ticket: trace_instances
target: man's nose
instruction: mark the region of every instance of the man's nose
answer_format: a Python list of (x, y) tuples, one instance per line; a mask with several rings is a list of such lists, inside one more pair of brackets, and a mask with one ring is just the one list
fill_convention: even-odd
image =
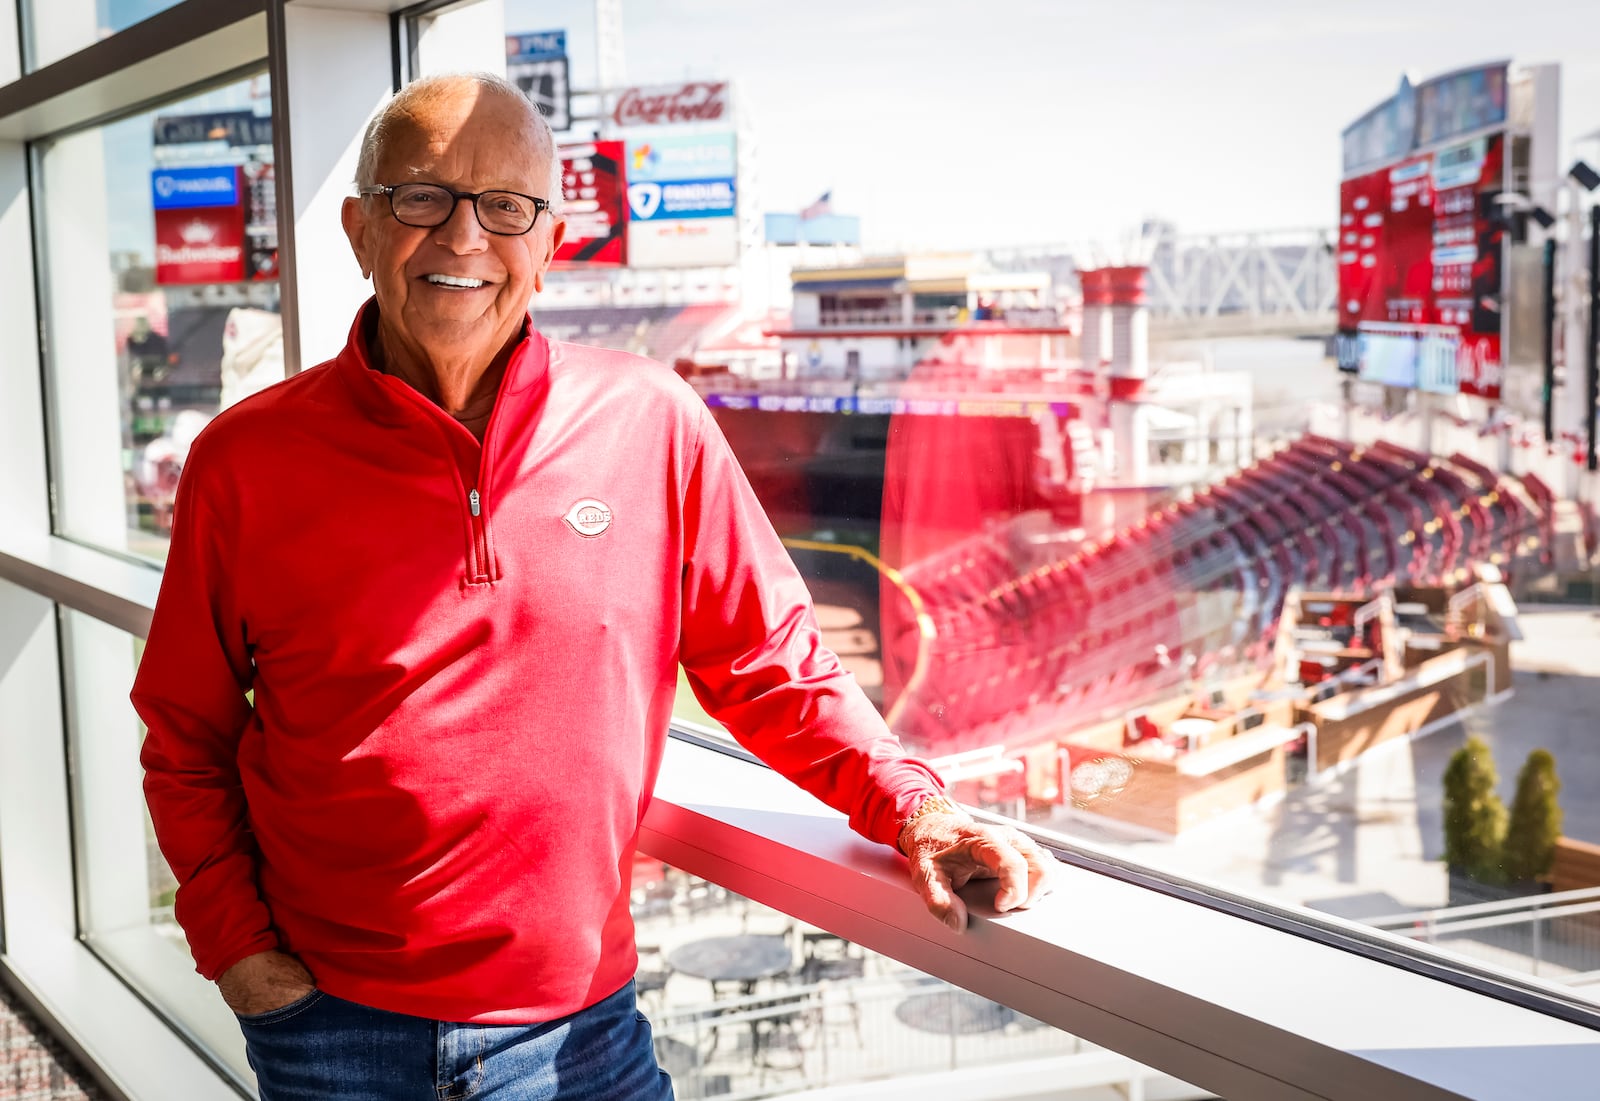
[(482, 227), (478, 219), (473, 200), (463, 198), (457, 200), (450, 217), (435, 230), (435, 240), (456, 252), (478, 251), (487, 246), (487, 233)]

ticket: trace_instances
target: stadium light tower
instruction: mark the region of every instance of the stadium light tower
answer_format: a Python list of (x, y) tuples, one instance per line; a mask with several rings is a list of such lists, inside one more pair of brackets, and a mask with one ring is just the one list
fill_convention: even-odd
[(1497, 196), (1495, 201), (1501, 205), (1501, 220), (1510, 229), (1516, 216), (1530, 217), (1544, 232), (1542, 259), (1541, 331), (1543, 347), (1541, 402), (1543, 433), (1547, 445), (1554, 442), (1556, 435), (1554, 419), (1556, 290), (1557, 242), (1553, 228), (1557, 223), (1556, 217), (1524, 194), (1509, 190)]
[(606, 92), (626, 86), (625, 54), (622, 25), (621, 0), (595, 0), (597, 55), (597, 72), (599, 91)]
[[(1585, 377), (1586, 381), (1584, 413), (1585, 419), (1586, 469), (1591, 472), (1597, 470), (1597, 404), (1600, 400), (1600, 366), (1597, 362), (1597, 347), (1600, 343), (1600, 203), (1591, 202), (1588, 211), (1589, 230), (1588, 255), (1588, 321), (1585, 345)], [(1592, 193), (1600, 184), (1600, 174), (1581, 159), (1569, 169), (1568, 176), (1587, 193)]]

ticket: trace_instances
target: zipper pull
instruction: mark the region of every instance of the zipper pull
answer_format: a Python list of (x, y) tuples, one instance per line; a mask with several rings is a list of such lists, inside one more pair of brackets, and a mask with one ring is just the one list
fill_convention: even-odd
[(469, 492), (469, 504), (472, 517), (479, 517), (481, 511), (480, 507), (481, 503), (481, 499), (478, 491), (474, 489)]

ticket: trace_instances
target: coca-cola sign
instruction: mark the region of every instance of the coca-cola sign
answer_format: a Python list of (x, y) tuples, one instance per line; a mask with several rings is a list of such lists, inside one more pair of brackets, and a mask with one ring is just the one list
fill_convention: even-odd
[(613, 119), (618, 126), (647, 126), (719, 121), (728, 115), (728, 86), (726, 82), (687, 82), (679, 84), (627, 88), (618, 94), (612, 114)]

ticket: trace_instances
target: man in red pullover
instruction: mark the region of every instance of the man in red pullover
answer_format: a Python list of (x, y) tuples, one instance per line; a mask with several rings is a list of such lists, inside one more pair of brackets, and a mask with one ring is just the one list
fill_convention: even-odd
[(999, 909), (1025, 906), (1045, 890), (1050, 857), (1018, 832), (977, 825), (942, 797), (938, 777), (904, 752), (834, 656), (821, 646), (807, 593), (701, 400), (670, 371), (634, 356), (545, 340), (525, 311), (562, 239), (559, 163), (547, 125), (512, 86), (492, 76), (419, 80), (400, 93), (369, 127), (343, 226), (373, 291), (339, 356), (227, 409), (194, 443), (180, 486), (170, 556), (133, 698), (148, 727), (145, 789), (160, 845), (180, 883), (175, 908), (198, 965), (239, 1017), (264, 1101), (494, 1098), (647, 1099), (672, 1096), (633, 1000), (629, 868), (671, 717), (679, 662), (706, 708), (772, 766), (842, 812), (863, 836), (900, 847), (932, 912), (959, 932), (967, 913), (953, 889), (975, 876), (1000, 878)]

